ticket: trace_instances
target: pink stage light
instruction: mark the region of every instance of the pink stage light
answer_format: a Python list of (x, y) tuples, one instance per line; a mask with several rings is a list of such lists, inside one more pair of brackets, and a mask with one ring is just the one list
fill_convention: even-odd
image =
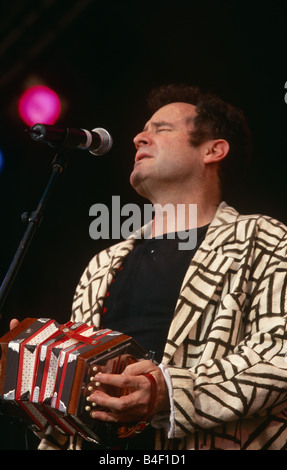
[(25, 123), (31, 126), (37, 123), (50, 124), (54, 124), (60, 115), (61, 109), (61, 105), (59, 97), (53, 90), (46, 86), (41, 85), (31, 87), (24, 92), (20, 98), (18, 104), (18, 111), (21, 118)]

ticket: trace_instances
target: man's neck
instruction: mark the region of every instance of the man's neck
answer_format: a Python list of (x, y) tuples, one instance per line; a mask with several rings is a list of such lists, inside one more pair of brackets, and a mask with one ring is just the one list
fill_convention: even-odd
[(163, 234), (188, 230), (204, 226), (210, 223), (214, 217), (219, 203), (220, 202), (203, 206), (195, 203), (166, 203), (164, 204), (154, 203), (154, 216), (152, 230), (152, 236), (159, 236)]

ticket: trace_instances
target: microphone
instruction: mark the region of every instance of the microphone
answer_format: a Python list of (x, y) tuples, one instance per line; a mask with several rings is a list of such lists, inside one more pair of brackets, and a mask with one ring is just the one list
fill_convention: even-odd
[(43, 142), (53, 147), (57, 147), (74, 149), (87, 150), (92, 154), (98, 156), (105, 154), (111, 149), (113, 142), (111, 135), (104, 128), (96, 128), (90, 131), (84, 129), (62, 128), (58, 128), (51, 125), (41, 124), (39, 123), (30, 128), (29, 132), (32, 139), (37, 142)]

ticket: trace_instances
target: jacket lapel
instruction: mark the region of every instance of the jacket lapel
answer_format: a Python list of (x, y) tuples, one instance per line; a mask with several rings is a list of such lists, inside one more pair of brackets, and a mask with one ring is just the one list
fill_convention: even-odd
[(220, 252), (224, 244), (231, 241), (234, 237), (234, 217), (237, 213), (234, 210), (232, 214), (224, 214), (226, 204), (222, 203), (219, 207), (215, 217), (209, 228), (205, 239), (196, 253), (189, 267), (185, 276), (175, 310), (174, 316), (170, 327), (164, 354), (163, 362), (166, 363), (170, 362), (175, 352), (195, 325), (210, 302), (217, 288), (223, 284), (224, 277), (235, 259)]

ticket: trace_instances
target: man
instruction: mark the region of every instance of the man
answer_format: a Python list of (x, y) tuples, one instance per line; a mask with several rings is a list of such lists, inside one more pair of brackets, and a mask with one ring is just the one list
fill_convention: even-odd
[[(110, 328), (130, 334), (148, 350), (152, 349), (159, 364), (146, 360), (127, 366), (122, 375), (96, 374), (94, 378), (97, 385), (89, 400), (93, 405), (92, 416), (97, 420), (128, 424), (148, 420), (156, 431), (151, 444), (144, 440), (149, 434), (142, 433), (143, 444), (132, 437), (126, 448), (191, 449), (285, 449), (287, 444), (287, 385), (286, 336), (287, 236), (286, 227), (271, 218), (256, 215), (242, 216), (222, 201), (221, 176), (225, 162), (235, 165), (237, 156), (243, 159), (249, 146), (249, 133), (242, 113), (214, 96), (202, 94), (198, 89), (182, 86), (166, 86), (153, 94), (154, 113), (134, 140), (136, 151), (134, 167), (130, 178), (131, 184), (138, 193), (160, 207), (170, 204), (175, 207), (176, 231), (196, 234), (196, 246), (187, 250), (178, 250), (179, 234), (170, 237), (170, 221), (164, 212), (156, 210), (151, 226), (152, 237), (148, 239), (132, 237), (97, 255), (88, 265), (75, 292), (72, 319)], [(119, 398), (111, 397), (103, 392), (105, 384), (129, 388), (130, 394)], [(187, 215), (190, 203), (197, 206), (196, 229), (189, 217), (176, 217), (179, 203)], [(39, 448), (51, 445), (47, 436)]]

